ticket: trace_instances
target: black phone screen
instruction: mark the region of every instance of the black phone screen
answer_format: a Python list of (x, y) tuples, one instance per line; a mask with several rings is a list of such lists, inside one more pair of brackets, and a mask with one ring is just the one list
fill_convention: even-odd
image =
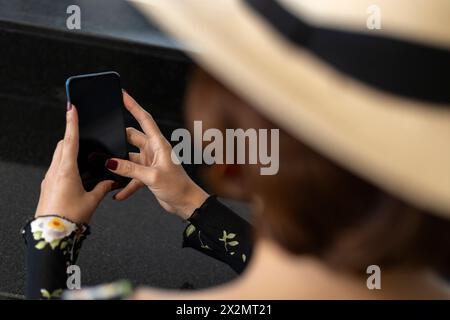
[(79, 132), (80, 138), (78, 160), (78, 167), (85, 191), (91, 191), (99, 181), (112, 179), (117, 182), (119, 187), (125, 186), (129, 179), (116, 175), (105, 168), (105, 161), (112, 157), (128, 159), (126, 136), (124, 121), (124, 110), (122, 93), (119, 74), (115, 72), (104, 72), (106, 73), (93, 74), (70, 77), (66, 83), (68, 99), (77, 109), (79, 117)]

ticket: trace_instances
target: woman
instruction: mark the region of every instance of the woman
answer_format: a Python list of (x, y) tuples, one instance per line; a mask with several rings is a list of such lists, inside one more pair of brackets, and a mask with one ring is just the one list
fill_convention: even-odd
[[(114, 195), (114, 199), (120, 201), (127, 198), (142, 186), (147, 185), (163, 208), (185, 220), (189, 220), (190, 224), (185, 229), (183, 247), (191, 247), (226, 263), (237, 273), (241, 273), (251, 256), (251, 225), (218, 201), (214, 196), (210, 196), (190, 179), (182, 167), (171, 161), (171, 146), (165, 139), (151, 116), (134, 101), (128, 94), (124, 92), (124, 105), (139, 122), (144, 132), (131, 128), (127, 128), (128, 141), (140, 149), (140, 153), (129, 153), (130, 160), (110, 159), (104, 164), (109, 170), (134, 179), (124, 189)], [(30, 299), (49, 298), (59, 298), (66, 285), (67, 276), (66, 270), (69, 265), (75, 264), (82, 242), (89, 233), (89, 221), (99, 203), (114, 186), (114, 181), (102, 181), (90, 192), (86, 192), (82, 185), (77, 166), (78, 144), (78, 118), (76, 108), (68, 103), (65, 138), (58, 143), (50, 166), (42, 183), (40, 197), (34, 220), (26, 224), (23, 233), (28, 247), (27, 256), (27, 290), (26, 297)]]
[[(237, 281), (212, 289), (190, 292), (180, 292), (142, 288), (134, 292), (133, 297), (139, 299), (304, 299), (324, 298), (450, 299), (449, 286), (443, 279), (450, 272), (450, 165), (450, 122), (448, 80), (450, 68), (448, 1), (419, 1), (413, 9), (406, 1), (379, 1), (385, 28), (381, 34), (367, 34), (365, 20), (370, 1), (339, 1), (339, 7), (331, 1), (300, 1), (292, 1), (281, 4), (275, 1), (170, 1), (148, 6), (140, 4), (141, 9), (152, 16), (175, 37), (190, 44), (197, 50), (192, 55), (206, 71), (199, 69), (193, 75), (186, 95), (187, 123), (202, 119), (204, 128), (281, 129), (279, 141), (280, 162), (278, 174), (270, 176), (259, 175), (261, 164), (238, 165), (228, 174), (215, 179), (217, 186), (226, 194), (250, 201), (253, 209), (255, 245), (252, 260)], [(205, 230), (207, 242), (197, 241), (195, 247), (228, 262), (245, 263), (249, 248), (248, 226), (226, 209), (210, 209), (221, 205), (189, 179), (181, 168), (170, 161), (170, 149), (151, 117), (125, 93), (124, 104), (138, 121), (143, 131), (128, 129), (128, 140), (140, 149), (139, 154), (130, 154), (130, 160), (110, 159), (106, 165), (109, 170), (134, 180), (115, 197), (121, 201), (146, 184), (164, 208), (193, 223), (185, 232), (186, 238)], [(54, 244), (63, 262), (73, 263), (90, 217), (98, 204), (111, 187), (112, 181), (101, 182), (90, 194), (82, 189), (76, 166), (77, 144), (76, 108), (71, 107), (67, 114), (66, 136), (56, 149), (52, 163), (44, 180), (35, 220), (25, 229), (30, 261), (36, 261), (41, 273), (36, 272), (37, 266), (29, 264), (31, 282), (41, 281), (37, 274), (46, 275), (50, 282), (56, 277), (43, 267), (46, 261), (57, 267), (53, 274), (61, 273), (61, 264), (54, 263), (56, 255), (46, 243)], [(369, 290), (366, 271), (372, 265), (381, 267), (381, 290)], [(65, 224), (59, 234), (38, 228), (42, 225)], [(232, 240), (245, 247), (239, 251), (228, 251)], [(49, 236), (37, 251), (44, 233)], [(55, 213), (64, 218), (55, 219), (47, 216)], [(229, 227), (238, 228), (240, 232), (229, 232)], [(68, 245), (72, 251), (63, 254)]]

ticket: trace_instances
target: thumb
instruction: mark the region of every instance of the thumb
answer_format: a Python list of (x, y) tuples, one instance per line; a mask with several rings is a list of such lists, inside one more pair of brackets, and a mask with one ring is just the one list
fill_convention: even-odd
[(89, 192), (96, 198), (97, 202), (100, 202), (106, 196), (109, 191), (111, 191), (112, 187), (115, 182), (111, 180), (106, 180), (98, 183), (92, 191)]
[(142, 180), (144, 176), (145, 178), (146, 167), (130, 161), (114, 158), (107, 160), (105, 164), (106, 168), (111, 171), (119, 175), (130, 178), (134, 178), (138, 180)]

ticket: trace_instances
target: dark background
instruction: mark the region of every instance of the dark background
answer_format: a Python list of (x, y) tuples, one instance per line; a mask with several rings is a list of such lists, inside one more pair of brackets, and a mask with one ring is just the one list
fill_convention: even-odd
[[(183, 126), (182, 105), (184, 90), (192, 63), (180, 50), (181, 46), (160, 32), (124, 0), (69, 1), (63, 0), (0, 0), (0, 298), (22, 298), (25, 278), (24, 251), (25, 247), (20, 235), (21, 227), (34, 213), (39, 193), (39, 187), (56, 143), (62, 136), (64, 131), (66, 99), (64, 86), (66, 78), (72, 75), (113, 70), (120, 73), (123, 87), (154, 116), (167, 138), (174, 128)], [(229, 281), (235, 276), (228, 267), (191, 249), (181, 249), (182, 232), (185, 226), (181, 220), (164, 212), (148, 190), (142, 190), (131, 199), (122, 203), (115, 202), (109, 197), (101, 204), (91, 224), (92, 234), (85, 243), (78, 264), (82, 269), (82, 285), (91, 285), (122, 278), (130, 279), (133, 283), (168, 288), (192, 287), (201, 288)], [(78, 4), (81, 9), (81, 30), (68, 31), (66, 27), (66, 7), (71, 4)], [(245, 205), (226, 201), (231, 206), (248, 217)], [(188, 172), (196, 179), (197, 168), (187, 167)], [(128, 117), (128, 125), (137, 125)]]

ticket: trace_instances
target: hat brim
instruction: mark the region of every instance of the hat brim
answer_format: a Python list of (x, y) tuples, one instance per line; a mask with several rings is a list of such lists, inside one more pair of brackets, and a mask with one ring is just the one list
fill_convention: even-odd
[(259, 17), (240, 1), (221, 0), (207, 1), (188, 1), (165, 0), (156, 2), (135, 2), (139, 9), (170, 34), (190, 48), (187, 53), (199, 64), (273, 121), (305, 143), (344, 167), (408, 202), (450, 219), (450, 108), (407, 99), (388, 94), (365, 85), (340, 73), (308, 52), (287, 42)]

